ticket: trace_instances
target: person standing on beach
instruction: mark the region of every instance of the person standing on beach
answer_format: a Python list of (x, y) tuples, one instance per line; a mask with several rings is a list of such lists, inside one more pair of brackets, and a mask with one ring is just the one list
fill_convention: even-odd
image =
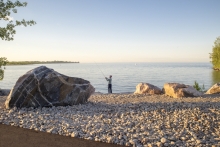
[(108, 82), (108, 93), (112, 93), (112, 75), (110, 75), (109, 78), (105, 77), (105, 78)]

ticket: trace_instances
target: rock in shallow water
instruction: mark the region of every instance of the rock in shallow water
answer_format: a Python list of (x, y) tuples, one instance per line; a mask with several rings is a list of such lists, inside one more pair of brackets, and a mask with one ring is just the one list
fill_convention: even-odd
[(91, 85), (89, 81), (80, 78), (70, 77), (61, 74), (57, 72), (52, 69), (50, 69), (45, 66), (40, 66), (28, 72), (24, 75), (19, 78), (14, 87), (11, 91), (5, 102), (6, 108), (11, 108), (15, 106), (19, 108), (24, 107), (41, 107), (62, 106), (80, 104), (85, 103), (90, 96), (95, 90), (93, 86)]

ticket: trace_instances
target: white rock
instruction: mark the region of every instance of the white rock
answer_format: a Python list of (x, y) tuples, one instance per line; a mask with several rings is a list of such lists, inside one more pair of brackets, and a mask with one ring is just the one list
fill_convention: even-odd
[(113, 139), (110, 135), (107, 139), (108, 144), (109, 143), (112, 143)]
[(78, 136), (78, 132), (77, 131), (73, 131), (75, 132), (72, 132), (71, 137), (77, 137)]
[(163, 137), (162, 139), (161, 137), (161, 142), (164, 143), (168, 142), (167, 141), (167, 139)]

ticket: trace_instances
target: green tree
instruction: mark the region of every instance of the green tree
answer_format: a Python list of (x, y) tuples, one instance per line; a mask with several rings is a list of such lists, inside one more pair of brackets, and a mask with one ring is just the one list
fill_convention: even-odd
[(17, 11), (16, 7), (25, 7), (27, 6), (27, 2), (21, 2), (17, 0), (14, 2), (13, 2), (10, 0), (5, 0), (7, 1), (1, 0), (0, 1), (0, 20), (3, 20), (8, 22), (6, 26), (4, 27), (0, 27), (0, 38), (3, 40), (9, 41), (14, 39), (14, 34), (16, 34), (15, 26), (20, 26), (22, 25), (26, 27), (27, 25), (31, 26), (36, 24), (36, 22), (32, 20), (28, 21), (23, 20), (19, 21), (16, 20), (14, 24), (12, 17), (11, 16), (12, 11), (13, 13), (17, 13)]
[(201, 91), (202, 89), (196, 81), (195, 81), (193, 86), (197, 91)]
[(204, 83), (201, 88), (197, 81), (195, 81), (193, 87), (198, 91), (205, 92), (206, 91), (205, 88)]
[(212, 53), (210, 53), (210, 56), (211, 62), (213, 65), (213, 69), (218, 70), (220, 70), (220, 37), (219, 37), (215, 40), (214, 45), (212, 49)]
[(8, 62), (7, 58), (3, 57), (1, 57), (0, 60), (0, 79), (1, 81), (4, 77), (4, 69), (3, 71), (2, 66), (5, 66)]

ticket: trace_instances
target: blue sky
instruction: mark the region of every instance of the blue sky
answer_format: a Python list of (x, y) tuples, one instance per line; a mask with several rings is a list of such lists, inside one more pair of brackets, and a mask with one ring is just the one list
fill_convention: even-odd
[[(19, 8), (17, 14), (11, 14), (15, 21), (23, 19), (28, 20), (34, 19), (38, 24), (31, 27), (16, 27), (17, 33), (14, 38), (14, 41), (4, 41), (0, 40), (0, 47), (1, 57), (6, 57), (11, 61), (37, 60), (39, 61), (58, 60), (88, 62), (182, 62), (209, 62), (209, 53), (212, 52), (212, 47), (215, 40), (220, 34), (220, 0), (124, 0), (67, 0), (63, 1), (53, 0), (26, 0), (28, 6), (24, 8)], [(1, 19), (0, 26), (6, 25)]]

